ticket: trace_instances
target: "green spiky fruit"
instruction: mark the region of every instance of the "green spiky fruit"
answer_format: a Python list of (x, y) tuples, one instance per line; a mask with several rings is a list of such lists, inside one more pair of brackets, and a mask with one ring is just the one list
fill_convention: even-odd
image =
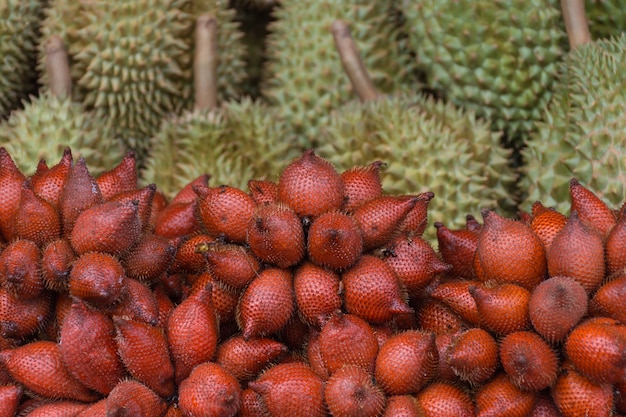
[(533, 127), (533, 122), (541, 117), (541, 112), (550, 99), (559, 61), (567, 42), (558, 0), (403, 0), (403, 10), (406, 18), (410, 44), (420, 68), (426, 75), (429, 86), (457, 105), (474, 111), (480, 116), (492, 120), (494, 129), (505, 131), (508, 144), (519, 144)]
[[(455, 227), (464, 227), (466, 214), (479, 215), (481, 208), (498, 206), (505, 211), (513, 208), (512, 191), (516, 176), (507, 163), (511, 151), (500, 145), (500, 134), (491, 131), (487, 122), (477, 118), (473, 112), (460, 110), (451, 104), (425, 97), (404, 95), (395, 97), (382, 97), (364, 104), (352, 103), (335, 112), (323, 138), (325, 144), (317, 150), (320, 155), (333, 163), (341, 171), (356, 165), (365, 165), (380, 160), (389, 164), (382, 172), (383, 191), (390, 194), (414, 194), (427, 191), (434, 191), (435, 197), (429, 204), (429, 223), (440, 221)], [(427, 236), (432, 238), (435, 232), (429, 229)]]
[(211, 174), (210, 183), (216, 185), (225, 184), (246, 190), (248, 179), (264, 179), (275, 180), (284, 166), (302, 152), (302, 148), (292, 141), (288, 129), (288, 125), (280, 120), (275, 111), (263, 103), (245, 98), (240, 102), (227, 102), (221, 110), (186, 112), (181, 116), (164, 122), (160, 131), (152, 140), (153, 146), (146, 168), (141, 174), (145, 183), (156, 183), (167, 196), (172, 196), (192, 180), (203, 174)]
[(20, 110), (13, 112), (9, 118), (0, 124), (0, 142), (8, 151), (22, 172), (31, 173), (41, 159), (45, 159), (48, 163), (55, 163), (60, 160), (66, 147), (70, 147), (74, 158), (84, 157), (92, 173), (97, 174), (110, 169), (118, 164), (123, 155), (119, 141), (113, 135), (113, 129), (106, 121), (84, 110), (82, 106), (66, 98), (62, 99), (45, 92), (39, 98), (34, 98)]
[(626, 30), (626, 0), (585, 0), (585, 9), (593, 39), (602, 38), (607, 38), (614, 35), (618, 35)]
[(523, 153), (526, 163), (525, 174), (520, 185), (528, 194), (524, 208), (528, 209), (533, 202), (538, 200), (547, 206), (552, 206), (566, 214), (570, 209), (569, 180), (574, 177), (608, 203), (616, 208), (623, 202), (626, 189), (626, 33), (618, 38), (599, 41), (583, 45), (570, 52), (561, 66), (560, 77), (553, 101), (546, 111), (545, 122), (537, 123), (537, 133), (532, 137)]
[(325, 1), (308, 2), (306, 7), (298, 0), (283, 0), (274, 10), (275, 21), (270, 24), (268, 40), (268, 62), (265, 72), (262, 93), (273, 104), (280, 108), (285, 118), (291, 120), (298, 134), (314, 145), (319, 133), (319, 128), (327, 123), (330, 110), (354, 98), (350, 82), (343, 69), (331, 32), (331, 25), (337, 18), (349, 22), (352, 35), (373, 81), (377, 88), (384, 93), (395, 91), (402, 85), (406, 91), (414, 86), (411, 60), (403, 53), (402, 44), (398, 39), (398, 28), (393, 19), (393, 0), (371, 1), (367, 0)]
[(24, 98), (37, 89), (35, 68), (36, 46), (40, 22), (43, 16), (44, 0), (0, 0), (0, 119), (8, 115), (11, 110), (18, 108)]

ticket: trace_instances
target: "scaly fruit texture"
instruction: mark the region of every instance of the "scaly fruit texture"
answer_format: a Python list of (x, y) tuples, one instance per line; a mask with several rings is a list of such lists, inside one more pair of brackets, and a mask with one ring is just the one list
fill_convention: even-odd
[(353, 98), (350, 82), (343, 71), (341, 61), (334, 47), (331, 26), (334, 20), (341, 19), (351, 22), (351, 30), (373, 82), (382, 93), (394, 92), (401, 87), (408, 89), (414, 88), (413, 65), (405, 53), (403, 44), (397, 41), (398, 28), (392, 17), (393, 1), (387, 0), (373, 2), (364, 0), (308, 2), (305, 7), (300, 1), (284, 0), (274, 11), (275, 21), (270, 24), (268, 39), (268, 60), (261, 93), (272, 103), (281, 109), (281, 113), (291, 121), (300, 137), (315, 146), (320, 129), (328, 122), (329, 110)]
[(36, 47), (40, 22), (43, 14), (44, 0), (3, 0), (0, 4), (0, 54), (1, 58), (0, 63), (0, 119), (3, 118), (20, 105), (20, 101), (36, 89), (36, 74), (35, 69)]
[(244, 98), (240, 101), (230, 101), (224, 104), (221, 110), (212, 112), (205, 110), (184, 113), (180, 117), (165, 121), (157, 134), (152, 140), (151, 155), (142, 174), (143, 180), (147, 183), (155, 183), (166, 195), (171, 196), (192, 180), (204, 174), (211, 175), (210, 183), (217, 185), (225, 184), (244, 189), (249, 179), (260, 179), (275, 180), (276, 174), (292, 159), (301, 152), (301, 147), (295, 144), (287, 124), (278, 117), (276, 110), (259, 101)]
[(585, 9), (590, 27), (590, 30), (593, 38), (606, 38), (617, 35), (626, 30), (626, 1), (622, 0), (585, 0)]
[(521, 181), (521, 188), (528, 193), (524, 205), (528, 207), (535, 201), (540, 200), (544, 205), (556, 208), (560, 212), (567, 213), (570, 207), (569, 182), (574, 177), (614, 208), (619, 207), (626, 192), (626, 147), (624, 143), (624, 132), (626, 125), (626, 33), (619, 37), (582, 45), (570, 52), (561, 66), (558, 85), (552, 102), (545, 112), (544, 122), (537, 123), (537, 131), (532, 137), (523, 153), (526, 162), (525, 173)]
[(533, 128), (533, 121), (541, 119), (543, 108), (550, 100), (558, 63), (561, 58), (566, 39), (558, 1), (526, 0), (474, 1), (470, 0), (428, 0), (424, 1), (404, 0), (402, 9), (406, 18), (410, 45), (415, 54), (419, 68), (426, 73), (428, 86), (442, 93), (447, 99), (460, 106), (473, 110), (480, 116), (491, 120), (495, 129), (505, 131), (508, 143), (519, 143)]
[(476, 118), (473, 112), (459, 110), (454, 105), (422, 96), (401, 95), (396, 97), (383, 97), (365, 104), (350, 103), (334, 113), (324, 133), (323, 144), (318, 150), (320, 155), (326, 158), (341, 170), (357, 165), (366, 165), (376, 160), (387, 161), (388, 165), (381, 174), (383, 187), (386, 192), (393, 194), (415, 194), (427, 191), (433, 191), (435, 196), (428, 206), (429, 218), (435, 221), (447, 219), (456, 227), (464, 226), (465, 215), (479, 212), (481, 208), (499, 206), (509, 208), (513, 206), (512, 191), (515, 175), (507, 162), (510, 151), (501, 146), (499, 134), (491, 132), (487, 124)]
[(66, 147), (70, 146), (76, 159), (83, 157), (89, 165), (92, 172), (98, 174), (113, 167), (122, 158), (122, 148), (118, 139), (114, 137), (113, 130), (109, 122), (93, 114), (84, 110), (83, 106), (67, 98), (60, 98), (47, 92), (25, 104), (24, 109), (13, 112), (9, 118), (0, 124), (0, 141), (10, 154), (21, 171), (30, 173), (41, 159), (55, 163), (60, 160)]

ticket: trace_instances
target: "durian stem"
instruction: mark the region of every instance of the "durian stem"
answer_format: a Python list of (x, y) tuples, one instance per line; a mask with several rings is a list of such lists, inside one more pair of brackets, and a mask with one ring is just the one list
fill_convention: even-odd
[(61, 98), (71, 97), (72, 85), (71, 74), (70, 70), (68, 54), (63, 41), (61, 37), (57, 35), (52, 35), (47, 40), (45, 46), (46, 55), (45, 58), (45, 65), (48, 76), (48, 80), (50, 92), (55, 96)]
[(344, 69), (349, 78), (354, 89), (361, 100), (365, 102), (377, 99), (380, 95), (372, 81), (361, 57), (357, 46), (351, 34), (350, 29), (347, 23), (341, 20), (335, 20), (331, 28), (337, 51), (338, 51)]
[(589, 29), (589, 27), (585, 10), (584, 0), (561, 0), (561, 7), (571, 49), (578, 47), (580, 45), (592, 42), (592, 38)]
[(217, 20), (213, 15), (209, 14), (199, 16), (196, 22), (195, 39), (194, 68), (195, 110), (214, 110), (217, 106), (217, 69), (218, 61), (217, 30)]

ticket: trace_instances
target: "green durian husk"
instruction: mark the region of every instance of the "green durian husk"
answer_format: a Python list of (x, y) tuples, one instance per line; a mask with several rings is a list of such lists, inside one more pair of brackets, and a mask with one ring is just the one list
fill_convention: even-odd
[(220, 110), (186, 112), (179, 117), (167, 120), (163, 124), (159, 132), (152, 140), (151, 154), (141, 175), (143, 182), (156, 184), (166, 196), (171, 197), (192, 180), (204, 174), (210, 174), (209, 183), (213, 185), (225, 184), (245, 190), (249, 179), (265, 179), (275, 181), (283, 168), (304, 150), (295, 141), (295, 137), (289, 130), (288, 124), (281, 120), (274, 109), (259, 101), (244, 98), (239, 102), (233, 101), (225, 103)]
[(56, 164), (61, 158), (66, 147), (70, 148), (74, 159), (85, 158), (91, 173), (95, 175), (114, 168), (123, 157), (123, 151), (119, 140), (115, 138), (112, 127), (108, 121), (85, 111), (83, 107), (67, 98), (59, 98), (49, 93), (43, 93), (38, 97), (32, 97), (30, 102), (25, 103), (24, 108), (13, 112), (9, 118), (0, 124), (0, 145), (5, 147), (21, 171), (31, 175), (41, 158), (50, 164)]
[(608, 38), (612, 36), (619, 36), (622, 32), (626, 31), (626, 0), (585, 0), (585, 10), (591, 34), (593, 39)]
[(418, 67), (425, 73), (427, 85), (441, 96), (461, 107), (474, 111), (478, 116), (492, 120), (492, 129), (504, 131), (507, 145), (521, 146), (550, 99), (558, 65), (567, 46), (567, 39), (558, 0), (404, 0), (402, 3), (410, 45), (415, 54)]
[(514, 193), (515, 173), (509, 164), (510, 150), (503, 147), (500, 142), (501, 134), (491, 131), (488, 122), (478, 119), (473, 112), (457, 108), (453, 104), (420, 95), (385, 96), (366, 103), (353, 102), (333, 112), (330, 123), (324, 131), (323, 144), (317, 150), (318, 154), (333, 163), (340, 172), (356, 165), (366, 165), (378, 160), (388, 163), (381, 173), (383, 192), (394, 195), (419, 193), (431, 190), (435, 195), (428, 208), (429, 224), (425, 236), (434, 241), (435, 233), (432, 223), (438, 221), (452, 228), (465, 228), (467, 213), (478, 217), (482, 208), (497, 208), (504, 213), (511, 213), (515, 206)]
[(591, 190), (613, 208), (617, 208), (623, 203), (626, 192), (626, 33), (619, 37), (582, 45), (571, 51), (561, 65), (558, 84), (553, 101), (545, 112), (544, 122), (537, 123), (537, 131), (532, 137), (523, 153), (525, 162), (524, 175), (519, 186), (527, 193), (522, 208), (528, 210), (534, 201), (541, 201), (544, 205), (553, 207), (565, 214), (569, 213), (571, 202), (569, 192), (569, 182), (574, 176), (583, 185)]
[(414, 65), (405, 50), (394, 15), (394, 1), (389, 0), (373, 1), (359, 0), (302, 2), (293, 0), (283, 0), (273, 11), (274, 21), (270, 23), (267, 47), (268, 58), (261, 90), (262, 94), (273, 105), (279, 108), (284, 118), (290, 120), (301, 140), (315, 146), (321, 127), (328, 123), (330, 111), (354, 98), (354, 93), (349, 79), (344, 70), (332, 36), (331, 25), (338, 18), (349, 23), (352, 35), (358, 47), (366, 67), (375, 86), (383, 93), (395, 91), (402, 87), (406, 90), (415, 90), (419, 88), (413, 69)]
[(39, 29), (40, 23), (43, 18), (43, 10), (46, 0), (0, 0), (0, 119), (7, 117), (11, 111), (20, 107), (22, 101), (37, 90), (37, 77), (35, 65), (36, 59), (36, 47), (39, 35)]

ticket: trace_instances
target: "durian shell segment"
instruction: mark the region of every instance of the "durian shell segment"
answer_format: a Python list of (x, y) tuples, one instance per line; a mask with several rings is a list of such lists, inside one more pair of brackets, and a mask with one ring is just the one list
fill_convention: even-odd
[(32, 174), (39, 161), (44, 158), (50, 166), (57, 163), (62, 157), (66, 147), (71, 147), (73, 159), (85, 158), (91, 172), (97, 175), (116, 166), (123, 157), (121, 142), (114, 136), (112, 127), (108, 121), (85, 111), (84, 107), (68, 98), (59, 98), (46, 91), (26, 104), (23, 109), (13, 112), (8, 119), (0, 123), (0, 145), (5, 147), (21, 171), (28, 174)]
[[(464, 228), (466, 214), (479, 215), (481, 208), (498, 206), (510, 210), (514, 208), (513, 194), (516, 175), (507, 162), (511, 152), (500, 144), (500, 134), (491, 131), (487, 122), (477, 118), (473, 112), (458, 109), (454, 105), (420, 95), (399, 95), (381, 98), (364, 104), (353, 102), (332, 113), (331, 121), (322, 138), (324, 144), (317, 149), (318, 154), (333, 163), (340, 171), (356, 165), (365, 165), (377, 160), (389, 161), (389, 165), (383, 168), (381, 174), (383, 189), (389, 194), (415, 194), (427, 191), (433, 191), (435, 196), (429, 203), (429, 223), (438, 221), (451, 224), (450, 228)], [(435, 229), (429, 226), (425, 234), (428, 240), (435, 241)]]
[(570, 52), (560, 68), (559, 81), (553, 100), (545, 112), (544, 122), (537, 123), (536, 130), (523, 153), (526, 164), (520, 186), (528, 193), (521, 208), (528, 209), (534, 201), (541, 201), (546, 206), (553, 207), (566, 215), (570, 208), (569, 181), (575, 177), (612, 208), (618, 208), (623, 202), (626, 191), (626, 33), (609, 41), (603, 40), (583, 45)]
[(593, 39), (606, 38), (613, 36), (617, 36), (626, 30), (626, 0), (585, 0), (585, 10), (591, 33)]
[(557, 69), (567, 43), (559, 2), (555, 0), (405, 0), (402, 4), (407, 23), (410, 45), (415, 54), (418, 66), (426, 75), (427, 85), (457, 105), (475, 111), (477, 115), (492, 120), (494, 129), (506, 132), (507, 143), (519, 144), (533, 128), (533, 121), (541, 119), (543, 109), (550, 99)]
[(261, 102), (245, 98), (238, 102), (229, 101), (218, 111), (203, 111), (185, 112), (181, 117), (165, 120), (159, 132), (152, 140), (152, 151), (146, 167), (142, 172), (142, 179), (146, 184), (155, 183), (167, 195), (171, 197), (192, 180), (203, 174), (210, 174), (210, 183), (217, 186), (223, 184), (246, 190), (248, 179), (265, 179), (274, 181), (285, 166), (302, 152), (303, 148), (297, 143), (287, 124), (277, 114), (276, 110)]
[(40, 23), (43, 17), (44, 0), (1, 0), (0, 5), (0, 58), (0, 108), (0, 119), (6, 117), (12, 110), (20, 107), (21, 101), (27, 97), (29, 93), (34, 93), (37, 88), (37, 78), (35, 66), (36, 58), (36, 48)]
[(383, 93), (397, 91), (401, 86), (406, 90), (417, 90), (418, 86), (413, 73), (414, 64), (403, 46), (403, 41), (399, 39), (399, 29), (394, 13), (394, 1), (388, 0), (373, 1), (365, 0), (322, 0), (304, 3), (296, 0), (283, 0), (273, 11), (274, 21), (270, 23), (267, 44), (268, 59), (261, 90), (262, 94), (272, 104), (280, 108), (283, 115), (291, 121), (299, 135), (315, 147), (320, 128), (328, 122), (330, 110), (356, 97), (350, 82), (344, 70), (331, 33), (331, 25), (337, 18), (349, 22), (350, 29), (373, 83)]

